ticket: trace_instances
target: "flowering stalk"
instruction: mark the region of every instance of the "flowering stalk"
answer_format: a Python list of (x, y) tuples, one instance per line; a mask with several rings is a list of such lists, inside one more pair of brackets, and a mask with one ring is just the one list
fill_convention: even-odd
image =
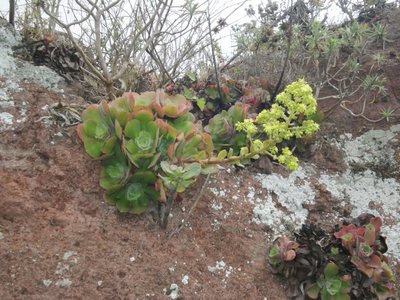
[(319, 125), (312, 120), (306, 119), (313, 115), (316, 111), (317, 103), (313, 96), (311, 87), (306, 83), (304, 79), (301, 79), (287, 86), (285, 90), (276, 97), (276, 103), (273, 104), (270, 109), (261, 111), (255, 119), (246, 119), (242, 122), (236, 123), (236, 130), (245, 132), (249, 145), (248, 147), (249, 153), (254, 153), (253, 157), (259, 154), (271, 156), (275, 160), (284, 165), (290, 170), (294, 170), (298, 168), (298, 161), (289, 148), (285, 147), (279, 151), (277, 144), (295, 137), (297, 139), (311, 135), (319, 129)]

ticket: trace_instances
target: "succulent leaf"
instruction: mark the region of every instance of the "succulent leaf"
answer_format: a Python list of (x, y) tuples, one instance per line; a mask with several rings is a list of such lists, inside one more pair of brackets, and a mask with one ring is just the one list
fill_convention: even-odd
[(195, 130), (195, 124), (194, 126), (195, 119), (194, 115), (190, 113), (185, 113), (177, 118), (168, 122), (168, 124), (174, 128), (177, 132), (181, 132), (185, 135), (194, 130)]
[(129, 114), (133, 112), (135, 104), (134, 96), (133, 93), (124, 93), (123, 96), (112, 101), (109, 105), (112, 118), (117, 121), (121, 126), (125, 126), (126, 122), (128, 118)]
[(133, 96), (135, 100), (135, 111), (140, 110), (144, 108), (150, 108), (155, 99), (155, 92), (149, 91), (150, 92), (145, 92), (141, 94), (136, 93), (132, 93)]

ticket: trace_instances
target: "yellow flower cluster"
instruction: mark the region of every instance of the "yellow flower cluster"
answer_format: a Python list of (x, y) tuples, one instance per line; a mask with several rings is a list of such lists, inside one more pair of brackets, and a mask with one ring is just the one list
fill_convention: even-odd
[[(236, 124), (236, 130), (246, 132), (248, 140), (250, 144), (250, 152), (258, 154), (265, 154), (269, 155), (280, 163), (288, 167), (292, 171), (298, 167), (298, 160), (288, 148), (283, 148), (280, 155), (276, 145), (283, 141), (293, 138), (300, 138), (311, 135), (319, 129), (319, 125), (312, 120), (306, 118), (316, 112), (317, 103), (312, 93), (312, 89), (303, 78), (287, 86), (283, 92), (276, 96), (276, 102), (270, 108), (259, 113), (255, 120), (247, 119)], [(263, 142), (260, 137), (264, 138)]]
[(287, 166), (288, 169), (292, 171), (292, 170), (296, 170), (298, 167), (298, 161), (297, 157), (295, 157), (289, 149), (289, 148), (286, 147), (282, 149), (282, 154), (278, 156), (278, 162), (283, 165)]
[(285, 106), (290, 117), (296, 117), (300, 115), (300, 114), (304, 114), (306, 117), (311, 115), (316, 112), (317, 103), (315, 98), (313, 97), (312, 88), (308, 85), (304, 79), (301, 79), (292, 83), (285, 88), (285, 90), (276, 97), (276, 102)]
[(245, 119), (243, 122), (239, 122), (235, 124), (236, 128), (236, 130), (241, 131), (243, 131), (247, 133), (247, 135), (249, 138), (253, 136), (258, 132), (258, 128), (254, 125), (254, 121), (251, 119)]

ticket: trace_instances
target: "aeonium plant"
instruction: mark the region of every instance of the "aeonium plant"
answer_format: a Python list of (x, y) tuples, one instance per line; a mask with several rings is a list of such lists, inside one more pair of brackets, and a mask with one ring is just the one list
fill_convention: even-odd
[(356, 299), (375, 299), (382, 300), (397, 299), (395, 286), (396, 278), (388, 263), (388, 258), (384, 254), (387, 250), (385, 239), (381, 234), (382, 218), (367, 214), (363, 214), (358, 217), (337, 227), (339, 229), (334, 232), (316, 233), (322, 230), (317, 224), (309, 225), (303, 225), (299, 232), (294, 232), (295, 240), (290, 240), (283, 235), (275, 240), (269, 249), (267, 260), (273, 272), (282, 275), (287, 279), (288, 287), (288, 296), (292, 299), (341, 299), (345, 300)]
[(377, 295), (379, 299), (386, 299), (394, 296), (395, 292), (394, 286), (395, 278), (394, 274), (389, 265), (387, 258), (384, 253), (387, 249), (384, 238), (381, 235), (382, 220), (378, 217), (371, 217), (366, 225), (360, 226), (354, 224), (342, 225), (339, 231), (334, 233), (335, 237), (341, 240), (343, 247), (349, 252), (351, 262), (366, 278), (364, 285), (365, 289), (371, 289)]
[[(115, 205), (120, 212), (143, 213), (150, 202), (159, 203), (160, 210), (168, 216), (171, 204), (176, 195), (186, 190), (203, 173), (209, 173), (216, 164), (228, 163), (233, 164), (242, 164), (261, 155), (268, 155), (290, 169), (297, 168), (297, 161), (288, 148), (278, 149), (277, 145), (286, 139), (312, 134), (318, 129), (318, 125), (306, 118), (316, 110), (316, 103), (312, 96), (310, 87), (302, 80), (289, 86), (278, 98), (278, 103), (273, 105), (270, 110), (264, 110), (254, 119), (248, 119), (248, 106), (239, 103), (215, 116), (204, 129), (190, 112), (192, 105), (182, 94), (170, 95), (163, 90), (141, 93), (127, 93), (109, 103), (103, 101), (98, 105), (90, 105), (82, 114), (83, 123), (78, 126), (78, 133), (84, 144), (85, 150), (91, 157), (102, 161), (102, 170), (100, 176), (100, 185), (105, 191), (104, 197), (107, 202)], [(165, 221), (165, 215), (160, 217)]]

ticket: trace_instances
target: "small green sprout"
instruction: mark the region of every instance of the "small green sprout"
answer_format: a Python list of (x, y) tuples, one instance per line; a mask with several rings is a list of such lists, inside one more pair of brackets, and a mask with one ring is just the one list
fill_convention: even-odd
[(381, 108), (380, 113), (384, 119), (386, 119), (387, 122), (389, 122), (391, 117), (393, 117), (394, 112), (395, 114), (396, 109), (393, 109), (390, 107), (386, 108)]

